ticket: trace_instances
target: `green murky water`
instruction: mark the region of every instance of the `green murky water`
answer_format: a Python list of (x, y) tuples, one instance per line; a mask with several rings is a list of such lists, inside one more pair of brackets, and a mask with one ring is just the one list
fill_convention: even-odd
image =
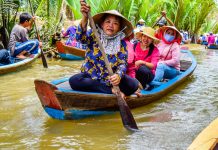
[(159, 150), (186, 149), (201, 130), (205, 127), (218, 116), (218, 64), (218, 51), (214, 50), (196, 50), (192, 51), (197, 59), (198, 65), (192, 76), (185, 83), (168, 95), (156, 102), (149, 105), (132, 110), (135, 119), (140, 129), (140, 132), (130, 133), (123, 128), (119, 113), (80, 120), (72, 121), (65, 121), (55, 120), (51, 118), (46, 114), (41, 106), (40, 102), (34, 89), (34, 79), (43, 79), (49, 81), (63, 77), (67, 77), (79, 71), (82, 61), (78, 61), (48, 60), (49, 69), (43, 69), (40, 59), (35, 62), (31, 68), (17, 72), (0, 76), (0, 148), (3, 149), (68, 149), (77, 149), (82, 150), (99, 149), (104, 150), (113, 149), (126, 150), (124, 149), (137, 150)]

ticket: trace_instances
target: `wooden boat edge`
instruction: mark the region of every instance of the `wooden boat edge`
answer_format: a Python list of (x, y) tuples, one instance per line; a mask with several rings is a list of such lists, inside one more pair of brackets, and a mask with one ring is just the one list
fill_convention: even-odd
[(213, 150), (217, 144), (218, 142), (217, 134), (218, 130), (218, 118), (216, 118), (216, 119), (212, 121), (209, 125), (202, 130), (193, 141), (187, 149), (188, 150), (203, 150), (208, 149)]
[(19, 62), (3, 66), (0, 66), (0, 75), (6, 74), (12, 72), (14, 72), (21, 69), (21, 68), (26, 67), (32, 63), (33, 62), (39, 57), (40, 53), (36, 54), (33, 58), (28, 58)]
[(56, 46), (61, 58), (63, 59), (70, 60), (82, 60), (84, 59), (86, 50), (85, 50), (78, 48), (70, 46), (65, 45), (63, 42), (59, 41), (57, 41), (56, 44)]

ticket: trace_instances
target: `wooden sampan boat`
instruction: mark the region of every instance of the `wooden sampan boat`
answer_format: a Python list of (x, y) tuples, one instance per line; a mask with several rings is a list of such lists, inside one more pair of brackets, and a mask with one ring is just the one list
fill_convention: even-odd
[[(55, 80), (49, 83), (45, 81), (41, 80), (35, 80), (35, 88), (42, 105), (44, 109), (52, 118), (61, 119), (80, 119), (86, 117), (97, 115), (101, 115), (103, 114), (110, 113), (119, 109), (117, 104), (117, 100), (115, 95), (111, 94), (107, 94), (94, 92), (88, 92), (78, 91), (72, 90), (68, 81), (68, 77), (63, 79)], [(182, 55), (181, 60), (181, 74), (172, 79), (167, 82), (165, 82), (161, 85), (154, 88), (148, 91), (143, 90), (141, 92), (143, 96), (138, 98), (135, 94), (127, 97), (126, 101), (130, 108), (140, 107), (147, 104), (159, 99), (168, 93), (176, 87), (182, 83), (192, 74), (196, 67), (197, 63), (194, 57), (190, 51), (185, 50), (181, 50)]]
[(23, 69), (28, 66), (37, 59), (40, 54), (40, 50), (39, 49), (39, 53), (34, 55), (33, 56), (32, 58), (20, 59), (13, 58), (13, 60), (14, 62), (10, 64), (6, 65), (0, 66), (0, 75), (3, 74), (4, 74), (17, 71)]
[(56, 45), (57, 49), (59, 54), (62, 59), (69, 60), (82, 60), (84, 59), (86, 50), (78, 48), (72, 46), (68, 46), (63, 43), (64, 42), (58, 41), (57, 40)]
[(218, 49), (218, 45), (212, 44), (208, 46), (208, 49)]
[(189, 146), (187, 150), (217, 150), (218, 148), (218, 140), (217, 136), (218, 130), (218, 118), (213, 121), (201, 132), (200, 133), (194, 140), (190, 146)]

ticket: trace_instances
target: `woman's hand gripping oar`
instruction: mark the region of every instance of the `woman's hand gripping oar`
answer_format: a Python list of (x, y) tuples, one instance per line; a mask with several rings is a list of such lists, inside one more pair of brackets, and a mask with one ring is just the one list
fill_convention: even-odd
[[(122, 119), (123, 124), (125, 128), (131, 131), (134, 131), (138, 129), (137, 125), (134, 119), (129, 107), (128, 106), (126, 102), (123, 98), (120, 91), (119, 86), (113, 86), (113, 89), (116, 94), (119, 108), (121, 117)], [(105, 50), (101, 42), (99, 37), (100, 37), (95, 25), (92, 17), (89, 10), (88, 14), (88, 18), (90, 23), (90, 25), (93, 31), (96, 38), (98, 44), (100, 48), (100, 50), (103, 56), (104, 60), (105, 63), (110, 76), (114, 75), (113, 74), (113, 72), (106, 55), (105, 52)], [(84, 0), (85, 4), (87, 2)]]
[[(41, 55), (42, 61), (44, 68), (48, 68), (47, 62), (42, 49), (41, 50)], [(38, 30), (36, 24), (35, 19), (33, 19), (35, 25), (35, 29), (36, 31), (37, 37), (40, 43), (40, 38)], [(33, 8), (32, 7), (31, 0), (29, 0), (29, 2), (31, 10), (32, 16), (34, 16)]]

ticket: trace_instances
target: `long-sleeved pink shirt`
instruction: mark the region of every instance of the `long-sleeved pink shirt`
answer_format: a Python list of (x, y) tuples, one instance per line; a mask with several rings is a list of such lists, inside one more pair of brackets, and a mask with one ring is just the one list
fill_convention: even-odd
[(161, 39), (161, 41), (157, 46), (160, 54), (160, 58), (159, 62), (161, 62), (169, 66), (176, 68), (178, 70), (180, 70), (180, 48), (178, 43), (176, 42), (175, 42), (171, 44), (168, 44), (164, 43)]
[(133, 78), (135, 78), (135, 73), (136, 75), (135, 70), (135, 62), (134, 61), (135, 57), (135, 53), (133, 47), (133, 45), (130, 41), (126, 40), (125, 41), (127, 45), (128, 55), (128, 59), (127, 63), (128, 61), (127, 72), (126, 71), (127, 75), (128, 75)]
[(158, 47), (154, 47), (154, 49), (151, 55), (147, 57), (146, 57), (148, 54), (148, 50), (142, 50), (140, 45), (140, 41), (139, 43), (137, 43), (135, 50), (135, 61), (142, 60), (146, 62), (152, 63), (154, 66), (151, 70), (154, 75), (155, 73), (155, 69), (156, 71), (157, 64), (159, 60), (159, 52), (157, 48)]
[(208, 38), (208, 44), (214, 44), (215, 42), (215, 36), (213, 35), (209, 35)]

